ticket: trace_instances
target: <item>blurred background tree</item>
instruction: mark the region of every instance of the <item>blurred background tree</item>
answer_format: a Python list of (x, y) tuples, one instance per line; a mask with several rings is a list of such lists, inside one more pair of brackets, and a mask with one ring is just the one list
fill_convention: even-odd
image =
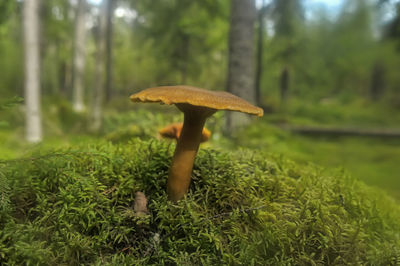
[(87, 7), (86, 0), (79, 0), (76, 6), (75, 15), (75, 21), (73, 55), (73, 67), (72, 76), (73, 82), (72, 95), (73, 108), (76, 112), (80, 112), (84, 111), (85, 107), (84, 100), (84, 86), (83, 82), (85, 68), (86, 54), (86, 9)]
[(40, 39), (39, 32), (40, 28), (39, 15), (40, 0), (25, 0), (23, 7), (23, 15), (24, 51), (25, 81), (24, 86), (25, 90), (24, 94), (25, 104), (25, 118), (26, 124), (25, 128), (27, 141), (33, 143), (40, 142), (42, 139), (42, 126), (41, 103), (41, 82), (40, 59)]
[[(256, 102), (256, 98), (254, 79), (254, 69), (255, 63), (254, 56), (254, 31), (256, 16), (255, 0), (232, 0), (231, 3), (230, 29), (228, 42), (229, 52), (228, 60), (227, 91), (240, 97), (253, 104)], [(237, 112), (229, 112), (227, 115), (227, 132), (232, 132), (238, 128), (249, 124), (250, 120), (249, 116), (245, 114)]]

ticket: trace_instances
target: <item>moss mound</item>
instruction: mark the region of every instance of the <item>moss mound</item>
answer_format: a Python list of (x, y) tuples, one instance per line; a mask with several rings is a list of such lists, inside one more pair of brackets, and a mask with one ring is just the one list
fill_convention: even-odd
[[(206, 149), (200, 150), (194, 167), (192, 184), (188, 197), (175, 205), (168, 202), (165, 191), (166, 179), (174, 145), (156, 141), (144, 142), (136, 140), (128, 145), (120, 146), (106, 144), (74, 150), (52, 152), (47, 154), (35, 154), (31, 159), (3, 162), (0, 166), (0, 264), (75, 265), (79, 264), (138, 265), (164, 264), (169, 265), (210, 265), (214, 264), (245, 265), (353, 265), (360, 264), (383, 265), (396, 265), (400, 260), (400, 208), (392, 200), (339, 172), (333, 176), (314, 166), (302, 167), (281, 158), (267, 158), (263, 155), (248, 151), (238, 151), (232, 154)], [(148, 198), (150, 215), (137, 216), (133, 209), (135, 192), (143, 191)]]

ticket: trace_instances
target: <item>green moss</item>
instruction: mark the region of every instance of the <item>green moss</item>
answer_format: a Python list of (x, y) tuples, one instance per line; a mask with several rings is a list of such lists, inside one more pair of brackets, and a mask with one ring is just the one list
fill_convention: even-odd
[[(366, 137), (344, 137), (304, 136), (292, 134), (263, 121), (257, 121), (248, 127), (240, 131), (233, 137), (233, 141), (225, 142), (225, 147), (232, 149), (237, 149), (237, 146), (245, 147), (251, 149), (261, 150), (275, 154), (281, 154), (301, 164), (315, 163), (331, 169), (340, 167), (345, 169), (354, 177), (364, 182), (369, 185), (378, 187), (384, 190), (400, 202), (400, 184), (399, 173), (400, 143), (399, 139), (370, 138)], [(212, 144), (216, 145), (223, 142), (219, 141)]]
[[(175, 205), (167, 201), (165, 190), (167, 176), (174, 145), (156, 141), (144, 142), (136, 140), (128, 145), (118, 146), (104, 144), (73, 150), (58, 151), (32, 155), (30, 159), (4, 162), (0, 164), (1, 177), (8, 187), (1, 196), (7, 204), (0, 208), (0, 264), (47, 264), (51, 265), (68, 264), (149, 265), (153, 264), (182, 265), (240, 265), (314, 265), (318, 264), (353, 265), (360, 264), (383, 265), (394, 265), (400, 261), (400, 208), (393, 200), (339, 172), (333, 175), (313, 166), (301, 166), (282, 158), (267, 157), (263, 154), (242, 150), (230, 154), (216, 150), (201, 149), (196, 159), (191, 187), (187, 197)], [(136, 191), (143, 191), (148, 198), (150, 215), (142, 217), (135, 216), (133, 209), (134, 197)]]

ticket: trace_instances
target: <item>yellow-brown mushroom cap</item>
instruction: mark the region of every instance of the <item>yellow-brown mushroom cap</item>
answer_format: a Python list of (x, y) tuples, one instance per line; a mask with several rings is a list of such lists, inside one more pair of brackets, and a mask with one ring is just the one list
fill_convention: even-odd
[(219, 110), (225, 110), (236, 111), (256, 115), (260, 117), (263, 116), (263, 109), (259, 108), (240, 98), (230, 93), (221, 91), (211, 91), (190, 86), (180, 85), (182, 86), (165, 86), (149, 88), (130, 96), (130, 99), (134, 102), (158, 102), (166, 104), (187, 104)]

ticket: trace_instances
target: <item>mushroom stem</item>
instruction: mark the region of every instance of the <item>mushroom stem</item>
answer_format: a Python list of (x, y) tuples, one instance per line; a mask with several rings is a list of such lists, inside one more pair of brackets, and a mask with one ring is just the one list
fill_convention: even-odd
[(180, 137), (179, 137), (171, 166), (167, 183), (167, 190), (168, 196), (171, 201), (175, 202), (183, 198), (183, 196), (187, 193), (190, 183), (193, 165), (201, 140), (202, 132), (207, 116), (197, 114), (194, 112), (184, 112), (184, 121)]

